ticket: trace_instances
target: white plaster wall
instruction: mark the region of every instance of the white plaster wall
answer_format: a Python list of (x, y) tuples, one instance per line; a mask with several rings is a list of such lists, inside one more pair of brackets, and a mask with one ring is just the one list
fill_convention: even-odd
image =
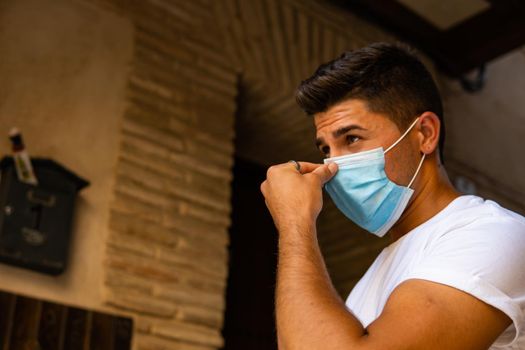
[(123, 112), (126, 81), (132, 50), (132, 27), (130, 21), (80, 1), (56, 0), (1, 0), (0, 8), (0, 157), (10, 153), (7, 133), (12, 126), (17, 126), (23, 133), (28, 150), (32, 155), (52, 158), (91, 182), (91, 186), (82, 191), (77, 204), (69, 267), (62, 276), (53, 277), (6, 265), (0, 264), (0, 289), (70, 304), (96, 308), (101, 307), (102, 274), (105, 240), (117, 153), (119, 129)]
[(494, 192), (498, 192), (498, 188), (505, 189), (508, 194), (516, 199), (525, 197), (525, 157), (523, 153), (525, 149), (525, 47), (507, 54), (487, 65), (487, 83), (482, 91), (472, 94), (463, 91), (458, 82), (443, 80), (445, 112), (447, 135), (445, 159), (448, 156), (465, 164), (472, 168), (469, 175), (474, 179), (481, 175), (490, 178), (494, 188)]

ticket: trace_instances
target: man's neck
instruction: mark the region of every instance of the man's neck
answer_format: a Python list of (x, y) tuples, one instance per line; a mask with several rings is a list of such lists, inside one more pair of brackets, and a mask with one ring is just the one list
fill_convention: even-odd
[(461, 195), (456, 191), (450, 182), (444, 169), (441, 165), (440, 167), (427, 169), (433, 173), (422, 177), (419, 191), (415, 195), (415, 196), (399, 220), (389, 232), (393, 243), (418, 226), (424, 223), (437, 214), (447, 206), (455, 199)]

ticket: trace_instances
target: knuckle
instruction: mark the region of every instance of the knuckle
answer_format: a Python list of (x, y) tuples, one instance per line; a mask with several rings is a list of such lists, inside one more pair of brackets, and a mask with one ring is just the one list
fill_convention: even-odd
[(308, 174), (312, 176), (309, 176), (307, 177), (308, 181), (313, 185), (317, 185), (321, 183), (321, 178), (320, 180), (319, 174), (315, 174), (311, 173), (313, 174)]
[(320, 179), (316, 176), (314, 176), (310, 178), (310, 181), (311, 185), (316, 187), (321, 183)]
[(266, 186), (266, 181), (263, 181), (260, 185), (260, 190), (264, 195), (265, 193), (266, 188), (267, 184)]
[(278, 166), (272, 165), (274, 166), (270, 166), (267, 170), (267, 174), (266, 172), (267, 177), (268, 177), (275, 173), (275, 171), (277, 167)]

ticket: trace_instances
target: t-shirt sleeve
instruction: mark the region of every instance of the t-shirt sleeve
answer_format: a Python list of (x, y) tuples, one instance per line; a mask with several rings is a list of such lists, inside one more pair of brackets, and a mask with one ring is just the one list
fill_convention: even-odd
[(496, 341), (495, 346), (513, 346), (525, 331), (525, 320), (524, 316), (525, 302), (525, 222), (511, 218), (500, 219), (483, 218), (461, 228), (453, 230), (438, 238), (428, 246), (419, 264), (409, 272), (405, 279), (418, 278), (444, 284), (461, 290), (504, 312), (512, 320), (512, 324)]

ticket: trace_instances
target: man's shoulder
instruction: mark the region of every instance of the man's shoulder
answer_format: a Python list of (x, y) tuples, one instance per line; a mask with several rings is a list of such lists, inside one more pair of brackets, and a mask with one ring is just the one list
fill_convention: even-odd
[(447, 218), (443, 219), (431, 240), (426, 243), (426, 256), (435, 258), (443, 263), (447, 261), (456, 263), (460, 262), (466, 266), (470, 265), (475, 269), (480, 269), (484, 266), (490, 270), (511, 265), (522, 266), (525, 262), (525, 220), (523, 216), (507, 209), (492, 201), (473, 196), (465, 199), (468, 203), (462, 207), (456, 207), (456, 211)]
[[(520, 232), (525, 236), (525, 217), (517, 213), (503, 207), (493, 200), (486, 200), (480, 197), (471, 195), (465, 195), (458, 198), (443, 210), (448, 212), (436, 223), (442, 236), (449, 233), (476, 231), (481, 232), (486, 231), (494, 233), (505, 231)], [(501, 229), (494, 232), (495, 225)]]
[(448, 259), (475, 259), (476, 256), (488, 262), (492, 261), (491, 256), (495, 259), (513, 258), (525, 263), (523, 259), (516, 256), (525, 256), (521, 253), (525, 250), (525, 218), (519, 214), (504, 208), (494, 201), (488, 200), (475, 196), (461, 196), (447, 208), (448, 212), (433, 224), (428, 227), (428, 232), (424, 233), (423, 246), (424, 254), (428, 256), (442, 257)]

